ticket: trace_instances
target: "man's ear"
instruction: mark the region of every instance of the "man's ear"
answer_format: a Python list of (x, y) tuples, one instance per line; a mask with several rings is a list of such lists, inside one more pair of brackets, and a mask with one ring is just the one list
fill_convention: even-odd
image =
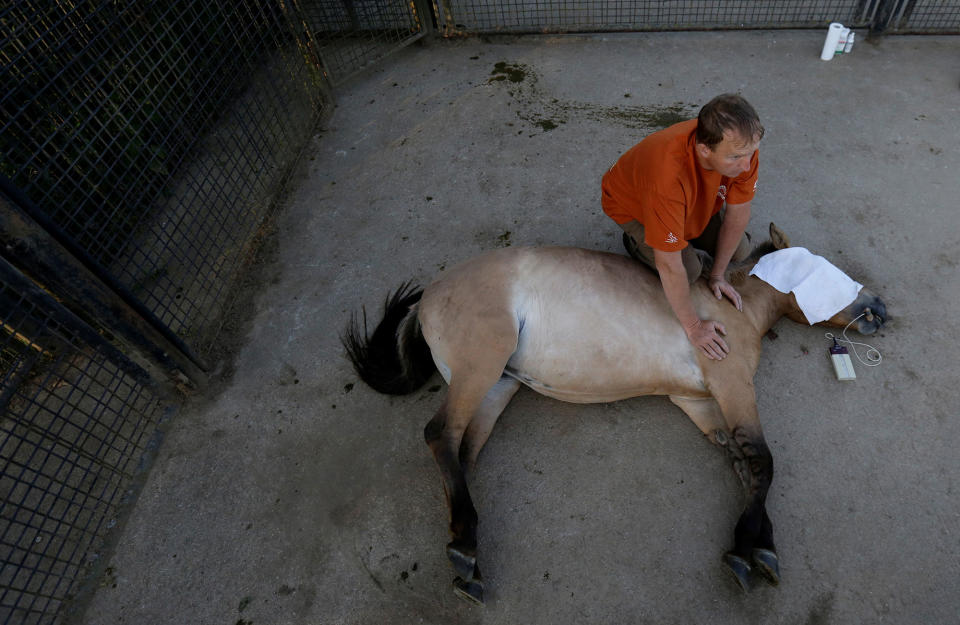
[(695, 143), (695, 149), (698, 155), (699, 155), (703, 158), (709, 157), (711, 153), (711, 149), (707, 145), (700, 143)]

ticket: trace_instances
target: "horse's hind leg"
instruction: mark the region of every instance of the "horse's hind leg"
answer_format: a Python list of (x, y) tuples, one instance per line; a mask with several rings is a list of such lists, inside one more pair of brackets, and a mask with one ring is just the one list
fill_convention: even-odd
[(452, 374), (450, 389), (444, 403), (425, 428), (424, 436), (433, 453), (442, 477), (450, 518), (451, 541), (447, 546), (447, 554), (459, 576), (454, 583), (457, 594), (476, 602), (482, 602), (483, 587), (476, 561), (476, 534), (478, 517), (467, 487), (465, 472), (460, 460), (460, 449), (471, 421), (476, 414), (483, 414), (484, 399), (494, 388), (501, 376), (503, 367), (509, 355), (505, 354), (499, 367), (474, 363), (469, 375), (460, 376), (455, 369)]
[(459, 454), (461, 465), (466, 472), (473, 469), (476, 463), (478, 455), (488, 439), (497, 420), (520, 386), (520, 382), (504, 374), (485, 396), (479, 408), (473, 417), (462, 440)]
[(448, 554), (458, 574), (468, 579), (472, 578), (475, 565), (477, 515), (468, 490), (465, 475), (459, 460), (459, 451), (462, 439), (474, 409), (456, 411), (449, 400), (453, 390), (451, 386), (451, 394), (424, 429), (424, 437), (433, 454), (440, 472), (450, 519), (451, 542), (447, 548)]

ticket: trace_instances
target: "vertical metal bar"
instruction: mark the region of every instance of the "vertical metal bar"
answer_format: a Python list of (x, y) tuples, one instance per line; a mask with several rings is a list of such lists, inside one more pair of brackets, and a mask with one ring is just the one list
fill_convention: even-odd
[(453, 34), (453, 20), (447, 0), (433, 0), (434, 12), (437, 27), (440, 35), (445, 37)]
[(879, 0), (875, 18), (871, 24), (870, 31), (870, 35), (879, 35), (886, 31), (894, 20), (894, 15), (899, 12), (902, 16), (903, 6), (907, 0)]
[(206, 376), (197, 365), (175, 346), (116, 292), (101, 280), (16, 204), (10, 202), (6, 194), (0, 193), (0, 254), (12, 262), (17, 268), (43, 284), (74, 310), (85, 314), (103, 324), (104, 328), (123, 340), (141, 354), (150, 365), (162, 372), (162, 378), (171, 380), (175, 384), (197, 387), (205, 386)]
[(414, 9), (416, 13), (420, 25), (421, 33), (427, 36), (431, 36), (435, 34), (437, 30), (436, 26), (439, 22), (439, 16), (435, 15), (434, 10), (435, 4), (430, 0), (413, 0)]
[(861, 0), (860, 10), (859, 8), (860, 21), (861, 23), (872, 24), (877, 8), (877, 0)]
[(900, 9), (895, 18), (894, 21), (895, 26), (899, 28), (906, 16), (910, 15), (912, 12), (917, 0), (901, 0), (901, 4)]
[(304, 11), (300, 4), (300, 0), (292, 0), (290, 4), (284, 6), (283, 12), (289, 32), (305, 56), (319, 71), (321, 75), (317, 85), (320, 91), (320, 96), (322, 100), (329, 104), (331, 109), (336, 101), (332, 87), (333, 75), (330, 70), (320, 52), (321, 47), (310, 24), (309, 25)]
[(351, 25), (353, 31), (360, 31), (361, 26), (354, 4), (354, 0), (343, 0), (342, 3), (348, 15)]

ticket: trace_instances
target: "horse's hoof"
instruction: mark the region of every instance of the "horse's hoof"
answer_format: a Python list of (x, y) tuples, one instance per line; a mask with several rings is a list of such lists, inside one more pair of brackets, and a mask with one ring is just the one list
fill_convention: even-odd
[(454, 592), (458, 597), (475, 605), (483, 605), (483, 581), (476, 579), (469, 581), (465, 581), (460, 577), (456, 577), (453, 582)]
[(777, 554), (772, 550), (756, 548), (752, 550), (752, 560), (759, 573), (773, 586), (778, 586), (780, 582), (779, 562)]
[(447, 555), (458, 575), (468, 582), (473, 579), (476, 565), (476, 558), (475, 549), (470, 549), (451, 541), (447, 546)]
[(745, 559), (730, 552), (723, 555), (723, 561), (734, 576), (737, 583), (744, 592), (749, 591), (751, 586), (750, 581), (751, 566)]

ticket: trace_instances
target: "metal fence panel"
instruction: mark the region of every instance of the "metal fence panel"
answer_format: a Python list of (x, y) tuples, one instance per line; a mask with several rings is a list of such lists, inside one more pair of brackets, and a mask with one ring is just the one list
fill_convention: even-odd
[(289, 26), (298, 19), (282, 2), (162, 0), (122, 3), (105, 0), (18, 0), (0, 11), (0, 169), (83, 249), (175, 332), (189, 340), (204, 335), (220, 313), (223, 297), (246, 247), (275, 197), (281, 177), (307, 137), (322, 103), (314, 74)]
[(820, 26), (836, 20), (853, 27), (865, 27), (879, 0), (600, 0), (442, 0), (444, 31), (447, 35), (462, 32), (576, 32), (707, 29), (712, 28), (790, 28)]
[(889, 32), (910, 33), (960, 33), (960, 0), (901, 0), (890, 25)]
[[(70, 240), (69, 250), (125, 291), (196, 349), (212, 341), (231, 281), (324, 106), (322, 70), (296, 4), (281, 0), (139, 0), (17, 0), (0, 7), (0, 174), (11, 180), (51, 231)], [(11, 247), (0, 250), (0, 609), (0, 624), (58, 624), (97, 559), (168, 407), (147, 374), (103, 338), (102, 327), (93, 329), (37, 285), (57, 283), (38, 274), (26, 279), (12, 264), (25, 262)]]
[(393, 51), (418, 39), (426, 32), (432, 19), (428, 7), (424, 10), (418, 8), (418, 3), (408, 0), (306, 0), (299, 4), (306, 24), (318, 46), (318, 50), (331, 81), (335, 84), (340, 83), (358, 71)]
[(74, 597), (85, 572), (96, 563), (106, 532), (116, 524), (120, 508), (164, 412), (145, 373), (105, 342), (92, 337), (93, 331), (38, 288), (23, 286), (27, 280), (0, 258), (0, 444), (0, 623), (7, 625), (58, 623), (63, 607)]

